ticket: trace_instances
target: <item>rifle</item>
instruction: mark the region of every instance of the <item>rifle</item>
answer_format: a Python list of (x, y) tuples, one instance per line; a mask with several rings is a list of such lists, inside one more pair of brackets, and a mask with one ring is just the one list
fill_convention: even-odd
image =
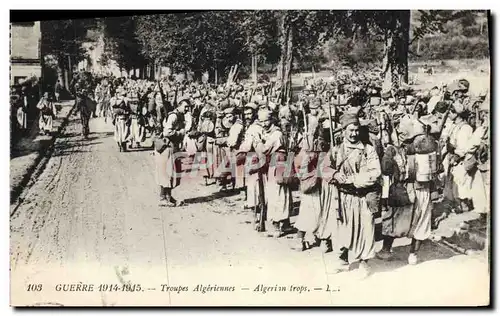
[[(264, 191), (265, 190), (263, 182), (263, 175), (260, 169), (258, 172), (259, 198), (259, 202), (260, 216), (258, 225), (257, 230), (259, 232), (264, 232), (265, 230), (265, 221), (267, 214), (267, 206), (265, 202), (265, 198)], [(256, 215), (257, 213), (257, 207), (256, 209)]]
[[(331, 107), (330, 101), (328, 104), (329, 108), (329, 112), (330, 134), (331, 141), (330, 144), (330, 152), (333, 154), (335, 146), (334, 139), (334, 127), (336, 123), (335, 123), (332, 118)], [(335, 187), (337, 194), (338, 206), (337, 219), (343, 222), (343, 218), (341, 210), (341, 196), (338, 187)], [(338, 95), (337, 98), (339, 97)]]

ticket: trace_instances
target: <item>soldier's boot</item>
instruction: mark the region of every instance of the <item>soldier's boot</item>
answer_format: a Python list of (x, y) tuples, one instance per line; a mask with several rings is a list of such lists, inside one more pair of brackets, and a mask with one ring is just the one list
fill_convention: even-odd
[(332, 251), (332, 247), (331, 240), (329, 239), (324, 239), (320, 241), (320, 247), (323, 253), (327, 253)]
[(117, 143), (119, 151), (120, 152), (122, 152), (123, 148), (121, 144), (119, 142)]
[(395, 238), (393, 238), (389, 236), (384, 236), (383, 241), (383, 246), (381, 251), (376, 254), (377, 257), (382, 260), (391, 260), (392, 258), (392, 254), (391, 250), (394, 239)]
[(125, 152), (127, 151), (127, 144), (128, 143), (124, 142), (120, 145), (122, 146), (122, 151)]
[(272, 228), (269, 233), (268, 236), (276, 238), (283, 236), (283, 234), (280, 228), (280, 222), (273, 222), (272, 224)]
[(184, 203), (182, 200), (178, 200), (174, 198), (173, 198), (172, 194), (172, 190), (171, 188), (167, 188), (167, 201), (171, 204), (168, 206), (176, 207), (184, 205)]
[(298, 231), (297, 234), (296, 239), (295, 239), (293, 244), (290, 249), (301, 252), (306, 250), (309, 249), (309, 246), (307, 242), (305, 240), (304, 242), (305, 232), (301, 231)]

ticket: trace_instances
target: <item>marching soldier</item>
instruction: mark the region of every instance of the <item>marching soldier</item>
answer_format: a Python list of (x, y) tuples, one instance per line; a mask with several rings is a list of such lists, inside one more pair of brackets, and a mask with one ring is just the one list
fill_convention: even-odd
[(185, 127), (184, 114), (189, 111), (190, 105), (188, 101), (182, 100), (178, 105), (176, 109), (169, 113), (163, 121), (162, 124), (163, 129), (161, 135), (154, 142), (154, 152), (156, 167), (156, 179), (157, 183), (160, 187), (160, 206), (168, 206), (172, 207), (181, 205), (183, 203), (172, 197), (172, 190), (180, 185), (180, 178), (182, 166), (180, 159), (176, 155), (180, 150), (185, 133)]
[(134, 148), (134, 143), (138, 149), (141, 145), (141, 142), (143, 142), (145, 134), (145, 126), (144, 118), (142, 114), (142, 105), (139, 101), (139, 94), (135, 90), (131, 90), (128, 95), (128, 100), (130, 108), (130, 148)]
[(80, 114), (81, 121), (82, 127), (82, 135), (86, 138), (88, 138), (89, 130), (89, 122), (92, 112), (92, 110), (89, 105), (86, 88), (77, 82), (74, 86), (76, 98), (77, 107)]
[(115, 127), (114, 136), (115, 140), (117, 143), (120, 152), (124, 152), (127, 151), (126, 143), (130, 133), (130, 127), (129, 116), (131, 111), (128, 98), (126, 98), (126, 92), (123, 87), (118, 89), (117, 90), (117, 94), (110, 100), (110, 104), (113, 110), (114, 114), (113, 120), (112, 122)]

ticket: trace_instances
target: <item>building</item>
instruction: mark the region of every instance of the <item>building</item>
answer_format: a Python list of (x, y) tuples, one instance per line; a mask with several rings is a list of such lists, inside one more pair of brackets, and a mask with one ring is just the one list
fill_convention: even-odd
[(13, 22), (10, 26), (10, 40), (11, 38), (10, 55), (11, 66), (10, 69), (10, 84), (12, 85), (18, 83), (23, 80), (34, 76), (41, 78), (42, 74), (41, 55), (41, 36), (40, 21), (33, 22)]

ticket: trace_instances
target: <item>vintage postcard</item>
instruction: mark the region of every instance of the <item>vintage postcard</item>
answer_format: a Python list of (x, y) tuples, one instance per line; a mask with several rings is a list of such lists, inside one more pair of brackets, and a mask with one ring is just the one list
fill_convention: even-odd
[(490, 302), (490, 87), (491, 83), (490, 52), (491, 14), (488, 10), (245, 10), (140, 13), (129, 11), (96, 12), (94, 16), (49, 19), (40, 13), (37, 20), (11, 10), (10, 33), (10, 302), (12, 306), (488, 306)]

